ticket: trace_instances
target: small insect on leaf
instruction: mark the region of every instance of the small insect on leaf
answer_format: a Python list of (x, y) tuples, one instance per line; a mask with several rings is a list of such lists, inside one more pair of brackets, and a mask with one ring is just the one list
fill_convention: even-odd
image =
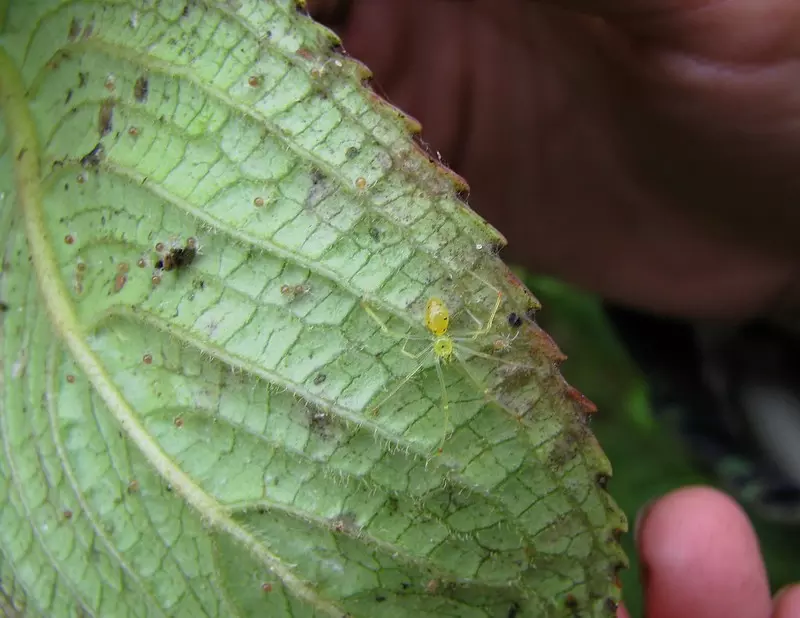
[(286, 284), (282, 284), (280, 290), (281, 294), (289, 300), (294, 300), (306, 294), (311, 290), (311, 286), (307, 284), (296, 284), (292, 285)]
[[(171, 247), (169, 251), (155, 262), (155, 268), (166, 271), (178, 271), (192, 264), (198, 253), (197, 243), (195, 239), (189, 238), (184, 246), (177, 246)], [(163, 243), (159, 244), (163, 247)]]

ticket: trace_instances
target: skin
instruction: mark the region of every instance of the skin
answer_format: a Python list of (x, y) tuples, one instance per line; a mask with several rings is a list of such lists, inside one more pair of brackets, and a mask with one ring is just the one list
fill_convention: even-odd
[(471, 183), (469, 203), (510, 239), (503, 257), (535, 271), (552, 274), (621, 304), (686, 319), (735, 323), (759, 317), (795, 323), (800, 313), (800, 174), (796, 173), (800, 150), (800, 4), (794, 0), (330, 0), (308, 0), (310, 11), (342, 36), (345, 49), (373, 69), (376, 89), (422, 122), (426, 143)]
[[(697, 618), (800, 618), (800, 584), (780, 591), (772, 600), (763, 560), (755, 533), (746, 515), (732, 499), (714, 489), (703, 487), (692, 487), (678, 490), (662, 498), (649, 507), (637, 523), (637, 544), (643, 567), (646, 613), (647, 618), (680, 618), (686, 616)], [(618, 618), (631, 618), (622, 606), (617, 613)]]

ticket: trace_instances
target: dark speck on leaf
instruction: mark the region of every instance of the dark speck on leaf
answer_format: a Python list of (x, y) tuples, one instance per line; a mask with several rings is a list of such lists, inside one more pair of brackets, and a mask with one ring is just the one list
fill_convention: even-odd
[(565, 606), (569, 609), (575, 610), (578, 606), (578, 602), (574, 595), (568, 594), (565, 599)]
[(102, 143), (98, 143), (91, 151), (82, 157), (80, 161), (82, 166), (86, 168), (91, 167), (95, 167), (100, 164), (104, 155), (104, 148)]
[(352, 159), (356, 157), (358, 153), (358, 149), (355, 147), (350, 147), (346, 150), (345, 155), (347, 159)]
[(113, 123), (113, 116), (115, 101), (109, 98), (110, 99), (105, 99), (101, 105), (98, 120), (98, 128), (101, 138), (111, 132)]
[(70, 23), (68, 33), (68, 40), (72, 41), (76, 40), (79, 36), (81, 32), (82, 28), (80, 21), (73, 17)]
[(519, 611), (520, 607), (517, 603), (513, 603), (510, 607), (507, 613), (507, 618), (517, 618)]
[(314, 379), (313, 381), (315, 385), (319, 385), (325, 382), (325, 381), (327, 377), (325, 374), (318, 374)]
[(610, 614), (615, 616), (618, 608), (618, 604), (615, 600), (611, 598), (606, 598), (606, 608), (609, 613)]
[(183, 8), (181, 15), (183, 18), (188, 17), (190, 12), (190, 7), (189, 3), (186, 3)]
[(382, 595), (378, 595), (375, 597), (375, 601), (378, 602), (382, 602), (386, 601), (387, 597)]
[(65, 98), (65, 104), (68, 104), (70, 101), (73, 95), (73, 91), (71, 88), (67, 90)]
[(605, 490), (607, 487), (609, 479), (608, 475), (601, 473), (597, 475), (596, 480), (597, 484), (600, 488)]
[(517, 313), (511, 312), (507, 317), (508, 324), (512, 327), (519, 328), (522, 324), (522, 319)]
[(18, 152), (17, 157), (17, 161), (21, 161), (27, 152), (27, 148), (24, 148), (24, 147)]
[(312, 183), (316, 185), (322, 181), (325, 177), (324, 173), (320, 170), (318, 168), (314, 167), (311, 172)]
[(375, 227), (371, 227), (369, 230), (369, 234), (372, 239), (376, 242), (380, 242), (380, 231), (379, 229)]
[(402, 582), (401, 584), (401, 588), (404, 590), (406, 590), (410, 588), (411, 586), (411, 584), (407, 582)]
[(7, 303), (0, 301), (0, 312), (4, 312), (8, 311), (9, 307), (9, 306)]
[(144, 103), (147, 99), (149, 90), (149, 84), (148, 80), (145, 76), (141, 76), (137, 78), (134, 87), (134, 96), (136, 101), (140, 103)]
[(79, 88), (83, 88), (87, 85), (89, 76), (88, 72), (79, 72), (78, 75), (78, 86)]

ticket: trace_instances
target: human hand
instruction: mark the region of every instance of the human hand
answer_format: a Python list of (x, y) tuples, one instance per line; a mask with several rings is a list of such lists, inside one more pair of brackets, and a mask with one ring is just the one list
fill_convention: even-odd
[(470, 203), (510, 239), (507, 257), (538, 272), (553, 274), (618, 302), (684, 318), (741, 319), (769, 313), (779, 305), (800, 309), (800, 241), (800, 176), (796, 170), (800, 152), (800, 3), (788, 0), (418, 0), (308, 0), (312, 13), (339, 32), (349, 53), (368, 64), (393, 103), (422, 120), (425, 140), (471, 183)]
[[(703, 487), (680, 489), (662, 498), (650, 507), (637, 524), (637, 543), (642, 565), (646, 617), (654, 618), (800, 618), (800, 584), (786, 589), (775, 599), (771, 599), (767, 578), (757, 539), (747, 516), (733, 500), (718, 491)], [(617, 613), (618, 618), (630, 618), (622, 606)]]

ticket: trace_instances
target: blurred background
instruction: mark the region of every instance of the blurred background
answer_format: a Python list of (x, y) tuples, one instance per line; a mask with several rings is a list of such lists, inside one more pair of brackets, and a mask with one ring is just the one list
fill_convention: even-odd
[[(548, 331), (569, 358), (562, 366), (562, 371), (568, 381), (596, 403), (600, 410), (592, 419), (592, 428), (613, 465), (614, 472), (609, 491), (628, 516), (632, 530), (637, 511), (650, 500), (680, 486), (703, 483), (730, 490), (710, 468), (704, 465), (691, 450), (673, 418), (655, 413), (651, 405), (652, 385), (631, 357), (602, 303), (596, 298), (551, 278), (538, 277), (517, 269), (517, 273), (544, 306), (537, 314), (537, 323)], [(800, 579), (800, 522), (776, 522), (774, 513), (760, 514), (757, 500), (748, 507), (761, 541), (773, 590)], [(631, 562), (631, 568), (623, 573), (624, 597), (632, 616), (641, 616), (642, 600), (632, 534), (624, 536), (623, 544)]]

